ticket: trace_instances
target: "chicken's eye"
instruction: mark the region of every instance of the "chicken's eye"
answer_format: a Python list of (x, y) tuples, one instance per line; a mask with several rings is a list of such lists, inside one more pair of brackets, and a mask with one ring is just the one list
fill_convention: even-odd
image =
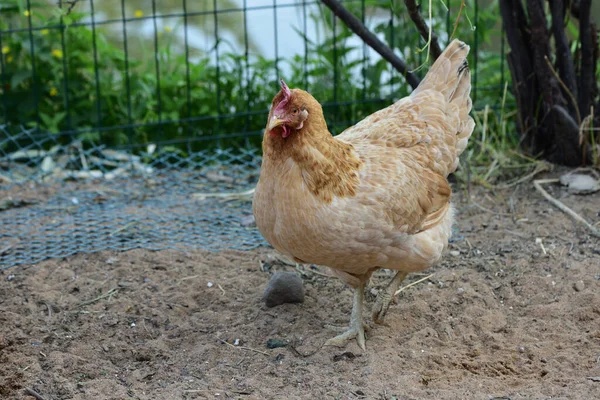
[(292, 110), (293, 114), (297, 114), (298, 112), (298, 108), (297, 110), (296, 108)]

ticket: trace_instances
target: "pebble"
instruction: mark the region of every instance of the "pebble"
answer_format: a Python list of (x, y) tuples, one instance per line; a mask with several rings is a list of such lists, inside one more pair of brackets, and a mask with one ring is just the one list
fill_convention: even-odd
[(300, 277), (294, 272), (275, 272), (272, 276), (265, 289), (263, 299), (267, 307), (273, 307), (281, 304), (290, 303), (302, 303), (304, 300), (304, 292), (303, 283)]
[(256, 223), (255, 220), (254, 215), (249, 215), (242, 217), (240, 220), (240, 225), (243, 227), (256, 227)]
[(460, 251), (454, 250), (452, 251), (450, 251), (450, 255), (454, 256), (455, 257), (461, 256), (460, 255)]
[(575, 291), (580, 292), (584, 290), (585, 286), (584, 282), (580, 280), (575, 283), (574, 286)]
[(286, 341), (278, 339), (268, 339), (266, 346), (270, 349), (278, 348), (282, 347), (286, 347), (288, 344)]

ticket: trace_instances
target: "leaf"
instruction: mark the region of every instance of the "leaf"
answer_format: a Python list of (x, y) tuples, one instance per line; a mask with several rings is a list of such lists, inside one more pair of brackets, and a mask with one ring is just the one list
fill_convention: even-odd
[(17, 88), (22, 83), (26, 80), (31, 78), (32, 76), (32, 71), (30, 70), (19, 70), (12, 76), (11, 80), (11, 84), (12, 88)]

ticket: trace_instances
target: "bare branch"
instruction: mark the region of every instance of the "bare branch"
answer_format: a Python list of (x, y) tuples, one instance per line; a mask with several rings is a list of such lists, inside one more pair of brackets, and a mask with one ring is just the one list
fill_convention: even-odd
[[(404, 0), (408, 12), (411, 19), (415, 25), (420, 34), (423, 39), (427, 42), (429, 41), (429, 28), (427, 24), (419, 12), (419, 8), (417, 5), (415, 0)], [(437, 35), (432, 30), (431, 36), (430, 49), (435, 61), (442, 52), (442, 51), (439, 45)]]
[[(552, 17), (552, 31), (555, 39), (556, 47), (556, 61), (559, 75), (571, 96), (577, 98), (577, 93), (576, 78), (573, 59), (564, 27), (564, 9), (563, 0), (551, 0), (550, 5)], [(571, 105), (572, 106), (577, 107), (576, 103)]]
[(590, 112), (590, 107), (593, 103), (592, 94), (592, 89), (595, 84), (594, 77), (593, 49), (592, 47), (593, 43), (592, 36), (590, 10), (591, 12), (591, 0), (581, 0), (580, 5), (580, 34), (579, 36), (581, 44), (581, 66), (579, 86), (579, 108), (580, 112), (583, 117), (587, 116)]
[[(66, 11), (65, 15), (69, 15), (72, 11), (75, 6), (78, 2), (80, 0), (67, 0), (69, 1), (64, 1), (64, 4), (68, 6), (68, 7), (66, 10)], [(59, 3), (62, 7), (62, 2), (59, 1)]]
[(394, 53), (392, 49), (378, 39), (376, 35), (369, 31), (360, 20), (351, 13), (342, 5), (336, 0), (320, 0), (357, 35), (368, 45), (386, 60), (397, 70), (404, 75), (410, 86), (414, 89), (418, 87), (420, 80), (415, 74), (411, 73), (405, 62)]

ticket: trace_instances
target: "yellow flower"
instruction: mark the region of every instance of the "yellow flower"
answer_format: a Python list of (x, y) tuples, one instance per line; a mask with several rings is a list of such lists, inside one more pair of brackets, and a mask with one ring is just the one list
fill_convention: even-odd
[(23, 13), (25, 17), (29, 17), (31, 14), (32, 13), (28, 10), (25, 10)]
[(137, 18), (141, 18), (144, 14), (142, 10), (137, 10), (134, 12), (134, 16)]
[(53, 97), (57, 95), (58, 93), (58, 89), (54, 87), (52, 87), (49, 92), (49, 95)]
[(9, 55), (6, 59), (7, 63), (11, 63), (14, 59), (13, 56)]
[(49, 29), (43, 29), (42, 31), (41, 29), (41, 34), (44, 35), (48, 35), (49, 31)]
[(8, 54), (10, 52), (10, 48), (7, 46), (3, 46), (1, 51), (3, 55), (4, 54)]
[(167, 32), (171, 32), (172, 30), (173, 29), (169, 26), (165, 26), (164, 30)]
[(63, 57), (63, 53), (62, 50), (58, 49), (54, 49), (53, 51), (52, 49), (52, 55), (57, 58), (61, 58)]

